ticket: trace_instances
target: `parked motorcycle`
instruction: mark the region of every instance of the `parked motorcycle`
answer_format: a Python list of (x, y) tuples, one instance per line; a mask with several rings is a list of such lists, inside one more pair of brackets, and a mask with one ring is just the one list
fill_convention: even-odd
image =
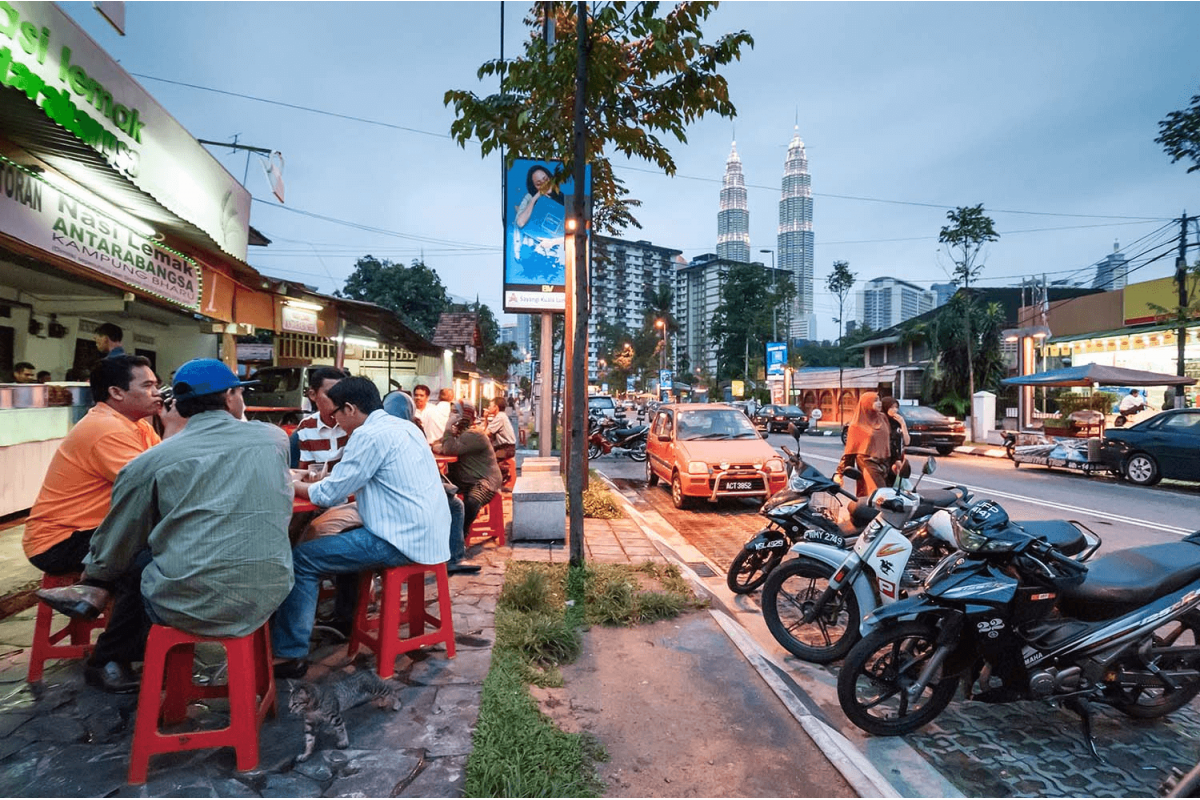
[[(748, 594), (759, 588), (783, 561), (789, 549), (800, 542), (812, 542), (837, 550), (845, 556), (845, 547), (861, 534), (879, 513), (878, 509), (858, 499), (813, 467), (805, 463), (798, 454), (783, 446), (790, 475), (787, 486), (768, 499), (759, 512), (768, 519), (768, 526), (744, 544), (727, 571), (727, 587), (737, 594)], [(905, 535), (913, 536), (935, 510), (958, 503), (962, 495), (957, 492), (930, 492), (911, 521), (902, 529)], [(828, 515), (824, 511), (839, 504), (820, 501), (840, 497), (848, 501), (848, 515), (840, 521)]]
[(876, 736), (908, 733), (935, 719), (949, 703), (963, 677), (968, 699), (994, 703), (1038, 699), (1059, 702), (1080, 715), (1086, 744), (1098, 759), (1090, 725), (1091, 703), (1102, 703), (1138, 720), (1162, 717), (1185, 705), (1200, 692), (1200, 530), (1178, 542), (1130, 548), (1084, 564), (1028, 531), (1025, 523), (1013, 524), (999, 504), (987, 500), (972, 506), (960, 521), (938, 513), (929, 525), (941, 539), (954, 541), (962, 553), (947, 559), (929, 575), (924, 593), (869, 614), (863, 622), (864, 638), (850, 651), (838, 678), (839, 702), (850, 721)]
[(643, 462), (647, 459), (646, 446), (649, 427), (644, 425), (629, 427), (622, 427), (620, 422), (601, 416), (589, 414), (588, 459), (594, 459), (616, 450), (627, 453), (634, 461)]

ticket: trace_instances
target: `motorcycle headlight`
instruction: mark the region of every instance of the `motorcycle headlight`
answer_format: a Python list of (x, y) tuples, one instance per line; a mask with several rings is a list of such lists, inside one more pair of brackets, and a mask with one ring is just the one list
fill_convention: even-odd
[(807, 490), (814, 485), (815, 482), (804, 478), (797, 472), (792, 475), (788, 484), (789, 489), (798, 492), (802, 492)]
[(790, 516), (804, 509), (808, 505), (807, 501), (783, 505), (771, 510), (771, 514), (779, 516)]
[(707, 463), (702, 461), (690, 461), (688, 465), (687, 471), (692, 474), (705, 474), (710, 471)]
[(956, 541), (959, 548), (967, 552), (1003, 552), (1012, 550), (1015, 544), (1014, 542), (996, 540), (960, 525), (955, 527)]

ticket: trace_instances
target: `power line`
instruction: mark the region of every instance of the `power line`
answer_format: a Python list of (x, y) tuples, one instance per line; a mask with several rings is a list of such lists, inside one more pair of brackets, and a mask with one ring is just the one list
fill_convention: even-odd
[(365, 231), (414, 241), (459, 246), (477, 249), (494, 249), (495, 245), (485, 245), (467, 242), (462, 242), (399, 232), (340, 219), (307, 211), (297, 208), (269, 202), (256, 198), (252, 198), (253, 202), (269, 207), (312, 218), (343, 225)]

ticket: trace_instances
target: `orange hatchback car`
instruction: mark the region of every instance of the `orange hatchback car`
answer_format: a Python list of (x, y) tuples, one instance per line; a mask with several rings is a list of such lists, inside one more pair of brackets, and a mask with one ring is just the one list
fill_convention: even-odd
[(647, 442), (647, 483), (653, 487), (660, 479), (670, 484), (673, 503), (678, 508), (686, 508), (696, 497), (714, 501), (723, 497), (757, 497), (764, 500), (786, 484), (785, 464), (782, 458), (758, 433), (746, 415), (736, 408), (721, 404), (673, 404), (660, 407), (653, 420)]

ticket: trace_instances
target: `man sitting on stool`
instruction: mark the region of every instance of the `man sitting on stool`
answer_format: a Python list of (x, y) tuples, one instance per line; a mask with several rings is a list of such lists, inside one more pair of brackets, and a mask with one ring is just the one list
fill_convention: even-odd
[(38, 591), (37, 596), (59, 612), (78, 617), (94, 618), (103, 610), (112, 592), (118, 592), (113, 615), (86, 665), (88, 681), (107, 691), (125, 693), (137, 692), (140, 683), (129, 664), (143, 659), (151, 621), (201, 636), (231, 638), (246, 636), (261, 627), (292, 587), (291, 552), (286, 531), (293, 501), (288, 482), (288, 442), (281, 428), (260, 422), (240, 423), (244, 410), (243, 383), (225, 364), (214, 359), (197, 359), (184, 364), (174, 375), (175, 408), (188, 422), (182, 431), (134, 458), (118, 474), (113, 488), (111, 509), (93, 535), (82, 584)]
[(338, 504), (354, 493), (363, 527), (301, 543), (293, 552), (295, 584), (279, 609), (271, 627), (274, 654), (283, 660), (275, 666), (276, 678), (297, 678), (305, 675), (321, 575), (356, 573), (376, 567), (391, 567), (414, 563), (430, 565), (445, 563), (450, 557), (447, 532), (451, 522), (436, 462), (424, 438), (415, 425), (386, 413), (377, 388), (368, 378), (354, 377), (342, 380), (327, 392), (334, 405), (333, 418), (351, 436), (340, 461), (328, 476), (319, 482), (293, 481), (296, 494), (324, 507)]
[(434, 453), (456, 456), (457, 460), (448, 467), (448, 477), (458, 488), (463, 497), (465, 507), (464, 530), (469, 531), (481, 508), (489, 503), (503, 483), (499, 467), (491, 445), (482, 429), (474, 427), (476, 414), (474, 406), (462, 402), (457, 418), (451, 420), (442, 440), (434, 445)]

